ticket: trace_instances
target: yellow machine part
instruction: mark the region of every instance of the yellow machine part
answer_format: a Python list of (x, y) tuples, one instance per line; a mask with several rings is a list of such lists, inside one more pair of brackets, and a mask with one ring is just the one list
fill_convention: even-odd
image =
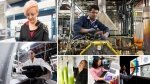
[(109, 41), (94, 41), (92, 42), (84, 49), (80, 52), (80, 55), (82, 55), (93, 45), (97, 46), (101, 46), (105, 44), (110, 50), (111, 51), (115, 54), (113, 55), (120, 55), (119, 52), (118, 53), (115, 49), (111, 48), (113, 47), (111, 46)]

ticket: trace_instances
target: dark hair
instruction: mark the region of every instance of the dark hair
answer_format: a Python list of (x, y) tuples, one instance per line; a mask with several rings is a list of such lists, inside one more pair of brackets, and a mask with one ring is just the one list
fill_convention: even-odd
[(33, 49), (29, 49), (28, 51), (33, 51)]
[[(103, 66), (102, 61), (103, 60), (99, 57), (94, 57), (93, 60), (92, 67), (94, 68), (98, 68), (98, 67)], [(99, 60), (101, 60), (101, 65), (99, 66), (98, 63)]]
[(30, 51), (32, 51), (34, 53), (36, 52), (32, 49), (27, 50)]
[(88, 11), (92, 11), (90, 10), (94, 9), (99, 11), (99, 9), (98, 5), (91, 5), (88, 7)]
[(81, 60), (80, 62), (84, 61), (85, 63), (85, 68), (89, 67), (88, 66), (87, 64), (88, 64), (86, 60)]

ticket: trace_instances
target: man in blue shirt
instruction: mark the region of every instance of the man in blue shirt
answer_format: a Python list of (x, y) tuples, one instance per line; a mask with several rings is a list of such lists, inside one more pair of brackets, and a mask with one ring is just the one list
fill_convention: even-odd
[(89, 34), (94, 35), (92, 36), (97, 35), (98, 35), (101, 40), (106, 40), (108, 38), (109, 32), (109, 28), (107, 27), (99, 21), (97, 20), (97, 16), (99, 11), (99, 7), (96, 5), (91, 5), (88, 10), (89, 12), (88, 11), (88, 16), (81, 16), (78, 20), (74, 25), (74, 38), (76, 39), (81, 38), (81, 37), (86, 35)]

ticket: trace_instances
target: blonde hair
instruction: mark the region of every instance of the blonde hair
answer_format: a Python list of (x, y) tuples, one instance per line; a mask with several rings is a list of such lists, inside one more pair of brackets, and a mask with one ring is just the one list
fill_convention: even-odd
[(24, 6), (24, 14), (26, 17), (27, 13), (27, 12), (30, 8), (35, 7), (36, 7), (38, 13), (39, 9), (38, 8), (38, 4), (35, 0), (31, 0), (27, 2), (26, 2)]

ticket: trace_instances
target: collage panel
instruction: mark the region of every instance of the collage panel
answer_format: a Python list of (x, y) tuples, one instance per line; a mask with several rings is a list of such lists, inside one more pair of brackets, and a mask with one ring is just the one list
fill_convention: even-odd
[(149, 55), (150, 47), (149, 43), (150, 43), (149, 37), (148, 35), (150, 34), (149, 29), (149, 8), (150, 10), (149, 4), (149, 0), (137, 0), (133, 1), (127, 0), (121, 0), (117, 1), (111, 0), (83, 0), (85, 1), (79, 0), (59, 0), (58, 6), (60, 7), (58, 13), (58, 38), (59, 52), (58, 50), (59, 55), (145, 55), (143, 54)]
[(119, 79), (120, 81), (119, 74), (119, 68), (120, 70), (119, 61), (119, 57), (117, 56), (90, 56), (89, 59), (89, 65), (88, 80), (88, 84), (119, 84)]
[(120, 68), (121, 66), (120, 73), (120, 84), (139, 84), (144, 83), (148, 84), (150, 81), (150, 56), (148, 55), (145, 55), (141, 56), (120, 56)]
[(24, 43), (1, 43), (0, 46), (0, 68), (0, 84), (57, 84), (57, 44), (55, 43), (30, 43), (26, 42)]
[(58, 84), (88, 84), (88, 56), (58, 56), (58, 78), (59, 76), (58, 80)]
[(0, 18), (0, 42), (17, 42), (28, 41), (32, 42), (35, 41), (43, 41), (56, 42), (57, 40), (57, 27), (56, 22), (57, 24), (56, 15), (56, 0), (1, 0), (0, 3)]

